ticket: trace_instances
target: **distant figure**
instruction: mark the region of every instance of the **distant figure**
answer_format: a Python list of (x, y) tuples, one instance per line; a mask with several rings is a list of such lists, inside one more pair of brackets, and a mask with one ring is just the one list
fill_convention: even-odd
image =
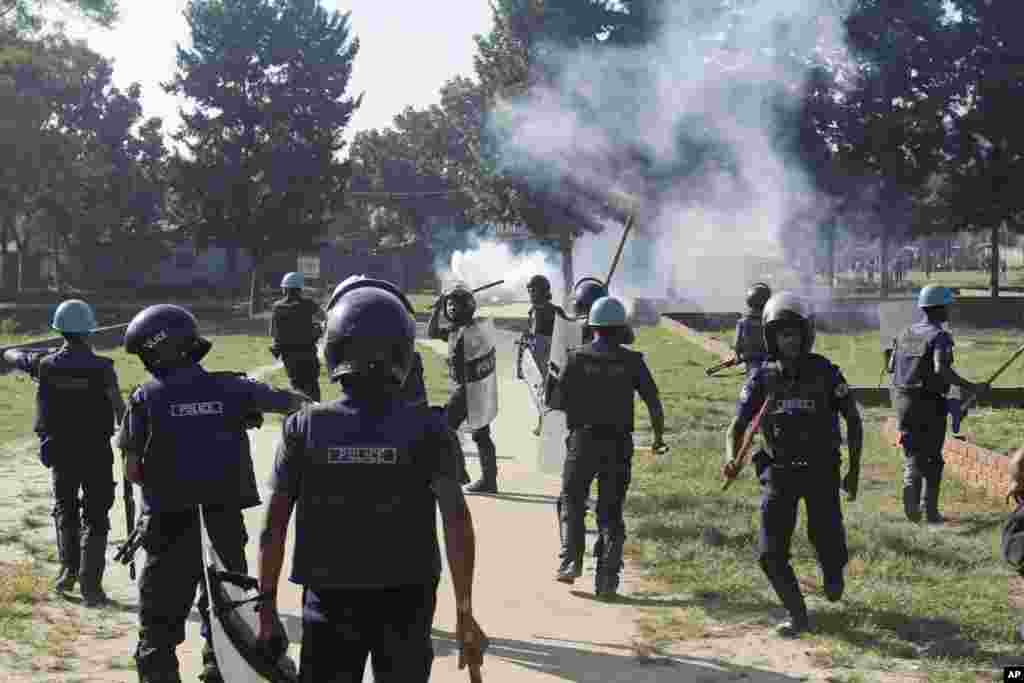
[(315, 401), (320, 401), (319, 375), (320, 367), (316, 345), (322, 333), (325, 316), (321, 308), (313, 301), (302, 296), (304, 277), (301, 273), (289, 272), (282, 278), (281, 287), (285, 296), (274, 303), (270, 325), (270, 335), (273, 339), (272, 356), (281, 359), (293, 388), (304, 393)]

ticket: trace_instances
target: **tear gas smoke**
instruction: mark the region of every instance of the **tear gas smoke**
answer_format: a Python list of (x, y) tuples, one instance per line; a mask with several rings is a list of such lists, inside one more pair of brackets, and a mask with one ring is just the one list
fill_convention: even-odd
[(508, 243), (477, 238), (473, 238), (468, 248), (463, 250), (456, 250), (452, 253), (448, 264), (438, 269), (443, 285), (446, 289), (458, 281), (473, 288), (501, 278), (505, 280), (505, 284), (480, 293), (481, 304), (498, 302), (527, 301), (526, 283), (531, 277), (538, 274), (545, 275), (551, 283), (554, 301), (559, 301), (564, 292), (560, 270), (560, 258), (542, 249), (525, 249), (519, 252), (514, 251)]
[[(620, 189), (642, 197), (643, 215), (627, 244), (611, 287), (616, 296), (688, 299), (709, 310), (740, 310), (748, 283), (769, 277), (763, 264), (782, 259), (778, 236), (801, 217), (813, 217), (822, 206), (799, 164), (782, 149), (796, 135), (795, 120), (806, 79), (807, 61), (793, 55), (814, 55), (820, 61), (844, 63), (841, 15), (823, 13), (825, 3), (803, 0), (764, 0), (700, 25), (692, 2), (685, 0), (666, 4), (661, 33), (651, 45), (636, 49), (602, 47), (556, 52), (557, 81), (534, 87), (517, 99), (501, 103), (490, 119), (490, 131), (500, 145), (500, 171), (524, 177), (549, 191), (572, 186), (599, 195)], [(605, 278), (623, 227), (605, 222), (603, 234), (578, 239), (573, 255), (575, 275)]]

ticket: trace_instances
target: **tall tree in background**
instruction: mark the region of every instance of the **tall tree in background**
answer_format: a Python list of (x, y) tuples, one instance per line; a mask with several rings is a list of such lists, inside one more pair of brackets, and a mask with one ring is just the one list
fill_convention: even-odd
[(999, 297), (1000, 253), (1000, 235), (1005, 225), (1012, 233), (1024, 230), (1024, 194), (1020, 190), (1020, 183), (1024, 176), (1024, 133), (1020, 123), (1024, 115), (1024, 104), (1021, 94), (1024, 83), (1024, 51), (1019, 38), (1020, 7), (1013, 3), (990, 2), (985, 0), (959, 0), (956, 4), (963, 14), (959, 25), (967, 46), (966, 57), (962, 62), (963, 78), (957, 106), (951, 114), (953, 121), (946, 148), (949, 155), (948, 182), (944, 187), (949, 209), (957, 226), (974, 231), (989, 231), (991, 235), (990, 270), (991, 293), (994, 298)]
[[(0, 66), (0, 107), (4, 112), (0, 143), (8, 154), (0, 174), (0, 253), (5, 253), (8, 241), (15, 241), (19, 255), (18, 290), (24, 285), (23, 258), (33, 247), (68, 248), (94, 250), (98, 236), (114, 242), (119, 249), (131, 248), (124, 240), (136, 237), (136, 246), (148, 245), (162, 206), (163, 184), (158, 171), (163, 158), (159, 119), (150, 119), (134, 134), (131, 129), (141, 121), (138, 85), (122, 93), (111, 85), (112, 70), (109, 62), (82, 44), (55, 34), (34, 40), (10, 36)], [(121, 260), (147, 263), (140, 251)]]
[(336, 158), (345, 145), (341, 135), (361, 100), (345, 96), (359, 42), (350, 38), (349, 14), (330, 13), (316, 0), (190, 0), (185, 13), (192, 35), (192, 49), (178, 48), (177, 73), (165, 91), (192, 99), (196, 109), (191, 113), (182, 112), (184, 127), (173, 137), (187, 147), (190, 157), (174, 159), (173, 187), (190, 220), (186, 226), (201, 247), (215, 240), (249, 249), (254, 261), (251, 283), (250, 315), (262, 309), (260, 286), (262, 268), (267, 256), (278, 251), (310, 248), (340, 207), (351, 167)]
[(881, 294), (886, 297), (889, 288), (888, 251), (894, 237), (907, 236), (913, 226), (923, 226), (917, 215), (925, 198), (930, 194), (929, 182), (942, 166), (945, 125), (958, 88), (958, 74), (952, 66), (958, 56), (958, 29), (948, 21), (943, 0), (924, 0), (914, 3), (893, 3), (882, 0), (857, 0), (846, 22), (848, 43), (856, 61), (860, 76), (855, 86), (838, 96), (837, 117), (828, 140), (836, 151), (836, 158), (847, 170), (848, 184), (844, 192), (849, 202), (848, 224), (859, 224), (863, 232), (880, 240)]
[(40, 30), (44, 26), (43, 12), (49, 8), (67, 9), (72, 11), (101, 27), (110, 28), (118, 19), (118, 0), (0, 0), (0, 26), (13, 30), (18, 33), (32, 33)]

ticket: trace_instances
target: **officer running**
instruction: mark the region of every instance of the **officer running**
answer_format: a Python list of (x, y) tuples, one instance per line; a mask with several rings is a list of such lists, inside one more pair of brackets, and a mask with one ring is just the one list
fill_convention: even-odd
[(208, 373), (199, 363), (213, 345), (199, 336), (196, 319), (186, 309), (170, 304), (146, 307), (130, 321), (125, 337), (125, 352), (138, 356), (154, 379), (134, 391), (118, 439), (127, 478), (142, 487), (141, 544), (148, 554), (139, 579), (139, 639), (135, 657), (140, 683), (180, 683), (176, 646), (185, 640), (185, 627), (198, 585), (202, 594), (199, 603), (204, 643), (202, 680), (208, 683), (222, 682), (211, 643), (207, 601), (202, 578), (201, 534), (198, 507), (202, 504), (206, 530), (216, 551), (230, 571), (246, 573), (245, 544), (247, 540), (242, 510), (260, 504), (245, 431), (254, 413), (271, 412), (283, 414), (293, 412), (309, 401), (307, 397), (250, 380), (235, 373)]
[(319, 378), (320, 368), (316, 345), (322, 333), (322, 326), (325, 316), (321, 308), (313, 300), (303, 297), (304, 276), (297, 272), (289, 272), (282, 278), (281, 287), (285, 296), (273, 304), (269, 335), (275, 340), (270, 350), (273, 356), (282, 360), (292, 387), (319, 402), (320, 398)]
[[(763, 320), (766, 350), (773, 360), (755, 369), (742, 388), (736, 415), (727, 432), (727, 462), (723, 467), (723, 475), (732, 480), (739, 472), (737, 453), (751, 419), (768, 402), (760, 427), (765, 447), (753, 457), (762, 490), (759, 563), (791, 617), (776, 628), (783, 637), (794, 637), (810, 629), (805, 602), (788, 557), (801, 497), (806, 501), (808, 538), (815, 549), (822, 574), (824, 593), (829, 602), (840, 600), (844, 589), (844, 570), (848, 557), (839, 491), (842, 487), (853, 501), (857, 493), (863, 437), (862, 420), (841, 370), (822, 355), (811, 353), (815, 336), (813, 318), (807, 305), (792, 293), (782, 292), (771, 297), (764, 307)], [(850, 463), (846, 476), (840, 479), (840, 439), (839, 414), (846, 420)]]
[[(451, 381), (456, 385), (445, 409), (446, 418), (450, 428), (455, 431), (469, 415), (466, 369), (464, 331), (475, 324), (476, 301), (471, 291), (460, 285), (453, 288), (451, 292), (438, 298), (434, 306), (428, 325), (427, 334), (429, 338), (446, 340), (449, 344), (448, 362)], [(481, 470), (481, 478), (465, 487), (468, 493), (498, 493), (496, 448), (488, 425), (472, 430), (472, 438), (477, 446)], [(465, 462), (459, 478), (465, 478)], [(442, 322), (442, 315), (450, 324), (445, 326)], [(449, 342), (453, 334), (457, 341), (453, 344)]]
[[(4, 360), (30, 375), (38, 382), (35, 430), (40, 440), (40, 461), (51, 470), (55, 501), (52, 514), (55, 520), (58, 554), (61, 567), (54, 586), (59, 593), (70, 592), (78, 580), (84, 604), (89, 607), (104, 605), (108, 600), (101, 586), (105, 565), (105, 554), (110, 526), (109, 513), (114, 501), (113, 453), (110, 443), (115, 423), (120, 421), (125, 411), (112, 359), (94, 354), (87, 340), (97, 326), (93, 309), (84, 301), (73, 299), (62, 302), (55, 311), (51, 324), (66, 340), (58, 351), (5, 350)], [(82, 492), (80, 516), (79, 488)]]
[(594, 549), (596, 558), (595, 595), (602, 599), (614, 599), (618, 587), (626, 535), (622, 509), (630, 480), (633, 449), (632, 433), (634, 428), (633, 395), (637, 391), (648, 407), (654, 434), (653, 449), (663, 450), (664, 415), (657, 388), (641, 353), (621, 347), (627, 329), (625, 307), (615, 298), (605, 297), (593, 302), (587, 323), (596, 336), (594, 341), (570, 352), (562, 378), (555, 386), (554, 407), (565, 411), (569, 434), (560, 495), (561, 562), (555, 579), (569, 584), (582, 575), (582, 563), (585, 546), (585, 506), (593, 479), (598, 479), (597, 517), (599, 537)]
[(893, 401), (897, 414), (900, 442), (904, 452), (904, 470), (902, 496), (905, 515), (912, 522), (919, 522), (923, 479), (924, 487), (923, 495), (927, 522), (937, 524), (945, 521), (937, 509), (944, 466), (942, 453), (946, 429), (947, 403), (946, 395), (952, 385), (973, 394), (987, 390), (987, 384), (975, 384), (961, 377), (953, 368), (953, 337), (942, 325), (948, 320), (948, 306), (954, 301), (950, 289), (937, 285), (928, 285), (919, 292), (918, 306), (924, 313), (925, 318), (906, 329), (895, 339), (889, 365), (892, 375)]
[(369, 279), (340, 296), (329, 310), (325, 356), (331, 381), (341, 383), (342, 399), (300, 411), (286, 420), (270, 483), (272, 494), (260, 536), (259, 587), (266, 600), (260, 614), (259, 640), (268, 641), (279, 631), (276, 598), (287, 530), (293, 507), (297, 508), (291, 581), (303, 586), (303, 627), (299, 679), (305, 681), (362, 682), (367, 655), (372, 655), (373, 679), (379, 683), (417, 683), (429, 680), (433, 657), (431, 634), (441, 567), (434, 506), (440, 508), (456, 603), (456, 638), (460, 647), (459, 668), (480, 666), (488, 640), (473, 617), (472, 602), (475, 544), (471, 514), (457, 482), (459, 466), (443, 418), (426, 408), (409, 405), (399, 394), (412, 362), (416, 326), (401, 295)]
[[(548, 374), (548, 363), (551, 353), (551, 347), (556, 315), (568, 320), (565, 310), (551, 302), (552, 296), (550, 282), (544, 275), (537, 274), (529, 279), (527, 289), (531, 304), (528, 314), (528, 327), (518, 345), (517, 374), (520, 380), (524, 378), (521, 369), (522, 354), (529, 349), (540, 375), (543, 386)], [(538, 416), (537, 427), (532, 431), (535, 436), (540, 435), (543, 419), (543, 411)]]
[(748, 376), (761, 364), (767, 360), (762, 325), (763, 307), (772, 295), (770, 287), (762, 282), (756, 282), (748, 289), (746, 297), (747, 311), (736, 324), (734, 350), (737, 359), (745, 364)]

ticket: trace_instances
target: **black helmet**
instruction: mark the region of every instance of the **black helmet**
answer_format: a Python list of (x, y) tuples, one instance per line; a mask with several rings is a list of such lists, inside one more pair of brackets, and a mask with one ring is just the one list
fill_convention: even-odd
[(756, 282), (748, 289), (746, 297), (746, 303), (749, 308), (756, 310), (761, 310), (765, 305), (772, 295), (771, 287), (763, 282)]
[(212, 349), (212, 343), (199, 336), (197, 320), (189, 311), (179, 306), (167, 304), (162, 304), (148, 307), (136, 315), (129, 324), (125, 333), (124, 342), (126, 352), (140, 357), (148, 369), (171, 367), (187, 362), (198, 362)]
[(536, 291), (541, 299), (547, 300), (551, 300), (551, 288), (550, 281), (544, 275), (538, 274), (530, 278), (526, 287), (529, 292)]
[(402, 303), (408, 311), (410, 315), (416, 315), (412, 305), (404, 293), (392, 283), (382, 280), (372, 278), (365, 276), (352, 276), (338, 285), (334, 291), (327, 306), (328, 311), (334, 306), (343, 295), (358, 288), (367, 287), (378, 288), (389, 292), (396, 296)]
[(801, 351), (806, 354), (810, 352), (815, 340), (814, 315), (809, 304), (792, 293), (784, 291), (774, 295), (766, 302), (762, 316), (763, 326), (763, 334), (767, 353), (776, 358), (779, 350), (776, 341), (776, 333), (779, 328), (790, 325), (796, 325), (801, 329), (803, 341)]
[[(473, 293), (464, 285), (459, 284), (453, 287), (449, 293), (445, 295), (446, 300), (443, 313), (446, 319), (453, 323), (459, 324), (471, 321), (475, 313), (477, 304)], [(447, 304), (449, 301), (455, 304), (455, 310), (454, 314), (449, 314)]]
[(412, 366), (416, 329), (415, 322), (409, 312), (411, 307), (400, 294), (393, 291), (394, 286), (382, 281), (363, 280), (334, 300), (328, 315), (324, 353), (329, 375), (331, 381), (342, 381), (346, 378), (358, 377), (370, 380), (376, 385), (384, 384), (402, 386)]
[(595, 278), (587, 277), (578, 281), (574, 287), (573, 295), (574, 303), (574, 312), (577, 317), (587, 316), (593, 303), (598, 299), (609, 296), (608, 291), (603, 282)]

